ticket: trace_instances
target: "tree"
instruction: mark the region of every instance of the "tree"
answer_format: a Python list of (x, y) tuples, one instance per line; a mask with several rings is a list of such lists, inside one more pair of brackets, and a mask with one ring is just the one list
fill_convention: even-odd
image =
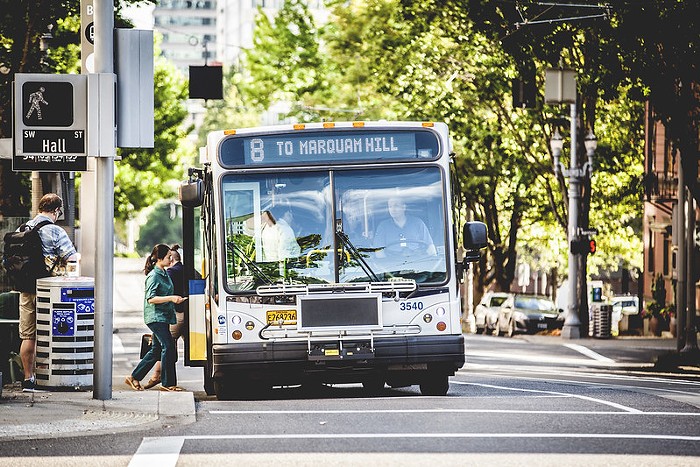
[(195, 150), (184, 145), (188, 129), (181, 127), (188, 114), (184, 103), (187, 97), (187, 86), (185, 80), (173, 65), (163, 58), (157, 58), (154, 71), (154, 149), (119, 149), (121, 160), (116, 162), (114, 199), (115, 211), (115, 218), (122, 221), (134, 217), (135, 213), (161, 199), (175, 195), (174, 187), (166, 183), (173, 179), (183, 179), (187, 159), (193, 161)]
[(199, 147), (206, 146), (206, 139), (209, 132), (218, 130), (251, 127), (257, 125), (260, 120), (261, 107), (256, 106), (241, 88), (242, 74), (232, 67), (226, 71), (223, 82), (224, 88), (224, 100), (208, 101), (204, 120), (198, 131)]
[(695, 1), (650, 0), (643, 2), (626, 1), (613, 4), (611, 38), (619, 44), (620, 66), (642, 85), (643, 94), (652, 102), (655, 117), (663, 123), (668, 137), (678, 152), (685, 175), (685, 182), (696, 202), (700, 204), (700, 185), (698, 179), (700, 126), (700, 3)]
[(141, 227), (139, 234), (139, 238), (136, 243), (136, 249), (140, 255), (144, 255), (149, 254), (154, 245), (161, 243), (171, 245), (175, 243), (182, 244), (182, 223), (181, 219), (182, 215), (181, 207), (178, 202), (170, 201), (164, 201), (154, 206), (149, 215), (146, 224)]
[[(79, 16), (80, 0), (67, 0), (58, 2), (53, 0), (0, 0), (0, 138), (8, 138), (12, 136), (12, 112), (11, 91), (15, 73), (58, 72), (75, 71), (80, 39), (77, 17)], [(30, 185), (28, 181), (28, 174), (19, 174), (11, 170), (11, 160), (2, 159), (0, 163), (0, 215), (9, 216), (26, 216), (28, 213)], [(125, 0), (114, 7), (117, 17), (115, 25), (129, 25), (118, 15), (122, 7), (134, 3), (150, 3), (155, 4), (155, 0)], [(50, 30), (54, 37), (49, 54), (45, 57), (39, 46), (41, 35)]]
[[(596, 131), (597, 114), (603, 109), (601, 102), (609, 103), (617, 98), (616, 93), (638, 82), (628, 78), (618, 58), (621, 50), (614, 38), (613, 26), (605, 17), (609, 12), (602, 7), (577, 3), (544, 4), (536, 1), (506, 3), (496, 0), (473, 0), (419, 1), (403, 0), (405, 11), (435, 21), (439, 18), (446, 18), (453, 34), (458, 35), (465, 22), (500, 46), (515, 67), (519, 76), (525, 76), (534, 69), (539, 71), (535, 76), (543, 76), (544, 67), (562, 65), (577, 70), (580, 98), (577, 104), (579, 120), (576, 126), (579, 138), (578, 154), (585, 154), (582, 137), (589, 131)], [(567, 217), (567, 188), (564, 177), (557, 178), (558, 190), (547, 194), (554, 219), (564, 228)], [(631, 155), (643, 140), (637, 130), (641, 128), (641, 106), (637, 105), (630, 114), (632, 119), (618, 122), (617, 130), (633, 137), (624, 154)], [(545, 107), (540, 113), (539, 126), (533, 129), (539, 132), (540, 148), (547, 152), (546, 144), (554, 126), (563, 123), (556, 120), (558, 109)], [(577, 225), (585, 229), (589, 227), (592, 185), (588, 182), (581, 187), (581, 207)], [(588, 317), (586, 293), (582, 293), (579, 312), (583, 319)], [(608, 143), (599, 134), (599, 155), (609, 153)], [(580, 270), (586, 270), (587, 255), (580, 255), (575, 259), (580, 262)], [(578, 286), (581, 291), (586, 290), (586, 276), (580, 274)], [(642, 154), (639, 150), (634, 160), (637, 167)], [(639, 190), (640, 183), (631, 183)], [(539, 89), (544, 87), (541, 79)], [(542, 103), (541, 92), (538, 101)]]
[(318, 33), (305, 2), (301, 0), (286, 0), (276, 16), (273, 23), (259, 8), (253, 40), (254, 48), (244, 52), (244, 61), (249, 79), (241, 83), (247, 95), (251, 97), (253, 102), (266, 109), (277, 103), (288, 103), (295, 107), (290, 113), (303, 115), (307, 106), (306, 99), (317, 91), (323, 82), (319, 75), (323, 70), (321, 59), (318, 52)]

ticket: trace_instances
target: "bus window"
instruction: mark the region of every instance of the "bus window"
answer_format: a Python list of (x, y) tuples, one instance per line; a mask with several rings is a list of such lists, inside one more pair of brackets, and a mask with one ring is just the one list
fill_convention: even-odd
[[(367, 263), (375, 277), (368, 275), (359, 258), (345, 265), (341, 264), (340, 281), (385, 280), (396, 278), (414, 279), (417, 283), (446, 281), (444, 212), (441, 171), (437, 168), (387, 168), (338, 172), (335, 177), (336, 201), (339, 218), (343, 220), (342, 227), (351, 244)], [(393, 216), (400, 216), (398, 222)]]

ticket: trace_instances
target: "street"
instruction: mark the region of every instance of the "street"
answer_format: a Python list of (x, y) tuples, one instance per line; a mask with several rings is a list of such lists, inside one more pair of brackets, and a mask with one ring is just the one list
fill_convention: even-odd
[[(202, 369), (182, 367), (182, 354), (178, 364), (179, 384), (195, 394), (197, 422), (184, 424), (166, 418), (126, 432), (119, 430), (106, 435), (84, 436), (80, 434), (47, 440), (5, 440), (0, 447), (0, 465), (117, 465), (302, 465), (424, 465), (430, 463), (460, 465), (696, 465), (700, 456), (700, 376), (658, 373), (642, 365), (625, 362), (625, 348), (605, 355), (593, 349), (595, 341), (579, 340), (554, 346), (547, 336), (530, 339), (466, 335), (467, 363), (451, 380), (447, 397), (423, 397), (417, 387), (389, 389), (382, 395), (369, 397), (360, 385), (321, 386), (314, 391), (300, 387), (276, 388), (256, 400), (218, 401), (202, 391)], [(140, 308), (143, 274), (137, 273), (141, 263), (133, 260), (116, 260), (115, 277), (114, 390), (126, 390), (123, 379), (138, 361), (139, 339), (144, 330)]]

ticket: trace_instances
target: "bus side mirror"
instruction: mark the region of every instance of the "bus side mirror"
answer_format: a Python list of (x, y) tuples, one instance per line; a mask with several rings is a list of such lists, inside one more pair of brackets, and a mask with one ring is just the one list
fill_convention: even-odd
[(487, 247), (487, 232), (485, 224), (481, 222), (468, 222), (464, 225), (463, 232), (463, 244), (465, 251), (464, 262), (471, 262), (478, 261), (480, 257), (480, 250)]
[(179, 200), (184, 207), (194, 208), (202, 205), (204, 200), (204, 187), (203, 180), (199, 179), (183, 181), (178, 188), (178, 196)]

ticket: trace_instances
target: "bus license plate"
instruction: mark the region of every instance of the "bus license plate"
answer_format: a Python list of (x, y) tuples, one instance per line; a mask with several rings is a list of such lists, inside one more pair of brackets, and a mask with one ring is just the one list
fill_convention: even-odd
[(279, 325), (281, 320), (283, 325), (295, 325), (297, 322), (297, 317), (296, 310), (277, 310), (273, 311), (267, 311), (266, 314), (268, 324), (275, 324)]

